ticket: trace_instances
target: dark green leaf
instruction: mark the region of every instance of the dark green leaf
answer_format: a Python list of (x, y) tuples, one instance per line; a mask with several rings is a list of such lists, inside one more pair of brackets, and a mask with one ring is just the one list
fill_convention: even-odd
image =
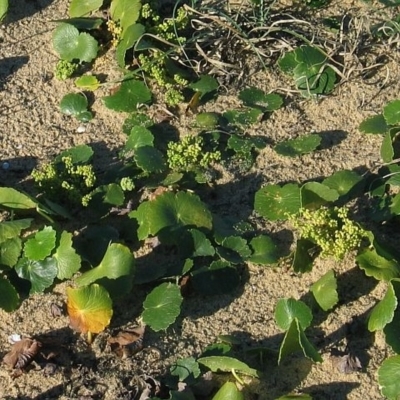
[(313, 151), (320, 145), (321, 141), (321, 136), (316, 134), (311, 134), (295, 139), (287, 140), (283, 142), (278, 143), (274, 148), (277, 153), (285, 156), (294, 157), (300, 155), (309, 153)]
[(26, 258), (21, 258), (15, 267), (15, 269), (19, 277), (25, 279), (29, 280), (31, 283), (31, 287), (30, 294), (39, 292), (43, 292), (46, 288), (52, 285), (54, 280), (57, 275), (57, 263), (55, 259), (49, 257), (44, 260), (40, 261), (35, 261), (29, 260)]
[(377, 253), (376, 249), (366, 249), (358, 255), (356, 259), (359, 266), (364, 271), (367, 276), (373, 276), (375, 279), (380, 280), (390, 281), (394, 278), (400, 278), (400, 267), (399, 263), (392, 259), (388, 259), (382, 256)]
[(247, 126), (255, 123), (259, 121), (263, 113), (260, 109), (256, 108), (247, 108), (249, 109), (235, 110), (229, 110), (223, 113), (223, 117), (227, 120), (229, 124), (234, 125), (240, 125)]
[(219, 86), (218, 82), (216, 79), (209, 75), (204, 75), (200, 77), (200, 79), (196, 82), (192, 83), (188, 85), (188, 87), (198, 92), (201, 92), (202, 94), (203, 95), (217, 90)]
[(33, 220), (34, 219), (20, 219), (18, 220), (6, 221), (0, 222), (0, 244), (8, 239), (10, 239), (20, 236), (22, 230), (29, 228)]
[(332, 189), (325, 185), (318, 182), (306, 182), (301, 188), (301, 196), (302, 206), (305, 208), (310, 208), (315, 209), (320, 207), (328, 202), (332, 202), (336, 201), (339, 197), (339, 193), (334, 189)]
[(141, 24), (132, 24), (126, 28), (123, 32), (121, 39), (117, 46), (116, 51), (116, 59), (120, 67), (123, 68), (125, 67), (125, 59), (126, 51), (132, 47), (145, 32), (145, 27)]
[(14, 311), (17, 307), (19, 303), (19, 297), (17, 291), (7, 279), (0, 276), (0, 307), (7, 312)]
[(106, 186), (106, 192), (104, 198), (104, 202), (118, 207), (123, 205), (125, 198), (124, 193), (120, 186), (121, 185), (115, 184), (117, 183), (112, 183)]
[(379, 114), (374, 116), (373, 116), (363, 120), (359, 127), (360, 132), (370, 134), (385, 134), (388, 129), (389, 128), (383, 115), (384, 114)]
[(382, 143), (381, 148), (380, 154), (383, 162), (388, 163), (392, 161), (393, 159), (394, 154), (393, 143), (393, 137), (390, 132), (387, 132), (384, 136)]
[(400, 123), (400, 100), (395, 100), (386, 104), (383, 109), (383, 115), (385, 119), (387, 124), (391, 125), (395, 125)]
[(194, 357), (187, 357), (189, 358), (180, 359), (176, 361), (174, 365), (171, 366), (170, 371), (171, 375), (178, 377), (180, 382), (186, 381), (188, 377), (194, 378), (198, 378), (201, 373), (198, 363)]
[(90, 146), (86, 145), (80, 145), (73, 147), (66, 150), (59, 154), (55, 159), (56, 162), (61, 162), (62, 158), (65, 157), (71, 157), (72, 161), (73, 164), (88, 163), (91, 159), (94, 153), (93, 149)]
[(324, 179), (322, 183), (323, 185), (335, 190), (341, 196), (348, 194), (354, 187), (360, 183), (363, 179), (359, 174), (353, 171), (349, 170), (341, 170), (336, 172), (328, 178)]
[(269, 236), (265, 235), (261, 235), (254, 238), (250, 241), (250, 245), (253, 250), (253, 254), (247, 260), (255, 264), (268, 265), (275, 264), (279, 261), (280, 255), (279, 257), (277, 246)]
[(147, 129), (143, 126), (138, 125), (132, 128), (127, 141), (125, 145), (125, 150), (133, 150), (143, 146), (153, 146), (154, 138), (153, 134)]
[(70, 94), (65, 95), (62, 99), (60, 103), (60, 108), (61, 112), (67, 115), (75, 116), (87, 110), (88, 104), (87, 100), (85, 96), (81, 94), (70, 93)]
[(119, 90), (114, 94), (103, 98), (106, 107), (115, 111), (126, 112), (132, 112), (136, 110), (140, 104), (150, 103), (151, 99), (151, 92), (143, 82), (131, 79), (125, 81), (121, 83)]
[(21, 254), (22, 246), (21, 239), (18, 237), (13, 237), (15, 238), (8, 239), (0, 243), (0, 264), (10, 267), (13, 267), (17, 262)]
[(125, 120), (123, 124), (122, 129), (125, 134), (129, 135), (132, 133), (132, 129), (135, 127), (142, 127), (147, 128), (153, 125), (154, 125), (154, 121), (145, 113), (137, 112), (132, 112)]
[(315, 257), (311, 255), (312, 250), (317, 246), (312, 242), (307, 239), (302, 238), (297, 240), (292, 266), (295, 273), (302, 273), (311, 271)]
[(215, 250), (210, 241), (205, 235), (204, 233), (196, 229), (191, 229), (189, 232), (191, 233), (193, 240), (194, 248), (193, 257), (199, 257), (212, 256), (215, 254)]
[(239, 94), (239, 99), (243, 101), (244, 105), (251, 107), (255, 107), (259, 108), (264, 112), (270, 112), (278, 109), (283, 105), (283, 100), (281, 96), (277, 94), (267, 94), (260, 89), (255, 87), (251, 87), (241, 91)]
[(151, 146), (141, 146), (135, 150), (134, 154), (134, 158), (136, 163), (139, 168), (148, 173), (155, 173), (164, 171), (166, 167), (165, 161), (162, 153), (157, 149)]

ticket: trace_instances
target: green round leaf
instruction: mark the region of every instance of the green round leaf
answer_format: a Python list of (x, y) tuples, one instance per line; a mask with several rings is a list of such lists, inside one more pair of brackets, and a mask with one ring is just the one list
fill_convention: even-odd
[(311, 134), (295, 139), (287, 140), (283, 142), (278, 143), (274, 148), (277, 153), (282, 155), (291, 157), (295, 157), (299, 155), (309, 153), (313, 151), (320, 145), (321, 141), (321, 137), (316, 134)]
[(193, 249), (194, 247), (193, 257), (199, 257), (212, 256), (215, 254), (215, 250), (210, 241), (203, 232), (200, 231), (196, 229), (191, 229), (190, 232), (192, 236), (193, 240)]
[(126, 51), (132, 47), (145, 32), (145, 27), (140, 24), (132, 24), (126, 28), (123, 32), (122, 37), (116, 48), (116, 59), (120, 67), (123, 68), (125, 67), (125, 59)]
[(147, 128), (153, 126), (154, 122), (147, 114), (139, 112), (132, 112), (125, 120), (122, 127), (122, 131), (129, 136), (132, 132), (133, 127), (143, 127)]
[(393, 286), (389, 281), (388, 286), (386, 293), (384, 297), (381, 301), (376, 304), (371, 313), (368, 320), (368, 330), (371, 332), (378, 330), (383, 330), (386, 325), (392, 321), (394, 317), (394, 313), (396, 309), (398, 302)]
[(165, 330), (173, 323), (174, 323), (177, 317), (180, 313), (182, 298), (179, 286), (171, 283), (164, 283), (154, 289), (146, 298), (143, 304), (144, 310), (142, 314), (143, 322), (148, 325), (155, 331)]
[(229, 372), (233, 370), (237, 371), (240, 373), (254, 377), (258, 377), (258, 373), (256, 369), (251, 368), (246, 364), (244, 362), (240, 361), (235, 358), (224, 356), (211, 356), (207, 357), (202, 357), (197, 360), (197, 362), (205, 366), (213, 372), (223, 371), (224, 372)]
[(180, 382), (186, 381), (188, 377), (197, 378), (200, 376), (201, 372), (198, 363), (194, 357), (189, 357), (183, 359), (177, 360), (174, 365), (171, 366), (170, 371), (172, 376), (177, 376)]
[(252, 252), (248, 245), (246, 240), (238, 236), (229, 236), (222, 241), (222, 247), (218, 247), (217, 251), (220, 257), (233, 264), (237, 264), (242, 262), (250, 256)]
[(333, 270), (330, 270), (311, 286), (311, 291), (320, 307), (325, 311), (327, 311), (335, 306), (339, 300), (337, 290), (337, 282)]
[(384, 108), (383, 109), (383, 114), (387, 124), (391, 125), (395, 125), (400, 123), (400, 100), (395, 100), (386, 104)]
[(70, 326), (75, 330), (82, 333), (101, 333), (109, 324), (113, 313), (112, 306), (112, 301), (107, 291), (99, 285), (95, 284), (75, 289), (70, 287), (67, 288), (67, 309), (70, 320)]
[(115, 183), (111, 183), (111, 184), (105, 186), (106, 190), (106, 192), (104, 198), (104, 202), (118, 207), (123, 205), (125, 198), (124, 193), (122, 189), (119, 185)]
[(218, 113), (212, 112), (204, 112), (196, 115), (195, 122), (196, 126), (201, 127), (208, 128), (212, 128), (216, 127), (219, 123), (219, 121), (220, 117)]
[(84, 75), (75, 80), (75, 85), (83, 90), (88, 90), (93, 91), (98, 89), (100, 85), (100, 83), (96, 76), (90, 75)]
[(266, 235), (261, 235), (254, 238), (250, 241), (250, 245), (253, 250), (253, 254), (247, 260), (255, 264), (268, 265), (275, 264), (279, 261), (280, 257), (278, 253), (278, 250), (276, 245), (270, 237)]
[(335, 190), (341, 196), (348, 194), (354, 187), (360, 183), (363, 179), (359, 174), (353, 171), (347, 170), (340, 170), (335, 173), (329, 177), (323, 180), (322, 184), (330, 188)]
[(68, 61), (78, 60), (81, 62), (90, 62), (97, 56), (98, 44), (96, 40), (88, 33), (79, 33), (78, 29), (72, 25), (66, 23), (62, 23), (58, 25), (53, 34), (53, 46), (55, 50), (59, 55), (61, 59)]
[(297, 214), (301, 206), (300, 195), (300, 188), (295, 184), (287, 184), (282, 187), (278, 185), (268, 185), (260, 189), (255, 195), (255, 201), (254, 208), (257, 213), (270, 220), (285, 220), (288, 218), (288, 214)]
[(125, 150), (134, 150), (140, 147), (147, 146), (153, 147), (154, 138), (153, 134), (147, 129), (143, 126), (134, 126), (131, 130), (127, 141), (125, 145)]
[(0, 307), (7, 312), (14, 311), (17, 307), (19, 303), (19, 297), (18, 293), (14, 287), (6, 278), (0, 277), (0, 294), (1, 292), (0, 301)]
[(200, 77), (200, 79), (196, 82), (192, 83), (187, 86), (195, 91), (200, 92), (203, 94), (210, 93), (217, 90), (219, 86), (218, 81), (213, 77), (209, 75), (204, 75)]
[(134, 159), (138, 167), (144, 171), (148, 173), (156, 173), (161, 172), (165, 170), (166, 166), (163, 155), (159, 150), (151, 146), (141, 146), (135, 150)]
[(77, 120), (85, 123), (88, 122), (93, 119), (93, 115), (92, 112), (88, 111), (84, 111), (75, 115), (75, 117)]
[(136, 218), (139, 224), (138, 235), (140, 241), (151, 235), (155, 235), (162, 229), (168, 227), (172, 229), (176, 229), (180, 227), (188, 226), (203, 227), (210, 230), (212, 226), (212, 217), (206, 205), (196, 195), (185, 192), (179, 192), (175, 194), (171, 192), (165, 192), (159, 196), (154, 200), (141, 203), (136, 211), (130, 213), (130, 217)]
[(88, 104), (87, 100), (85, 96), (81, 94), (70, 93), (64, 96), (60, 102), (60, 106), (61, 112), (67, 115), (75, 116), (87, 110)]
[(58, 268), (57, 278), (62, 280), (65, 279), (69, 279), (80, 269), (81, 265), (81, 260), (80, 255), (76, 254), (75, 250), (72, 245), (72, 234), (68, 232), (63, 231), (60, 238), (60, 242), (56, 252), (53, 257), (57, 262), (57, 270)]
[(122, 29), (125, 30), (131, 25), (135, 23), (139, 17), (141, 6), (141, 0), (114, 0), (111, 2), (110, 11), (111, 17), (114, 21), (118, 21)]
[(280, 299), (276, 305), (275, 314), (275, 319), (278, 326), (283, 330), (288, 330), (293, 320), (296, 319), (298, 320), (302, 328), (305, 329), (311, 324), (312, 318), (312, 313), (310, 309), (306, 304), (301, 301), (290, 298), (285, 299)]
[(367, 118), (360, 123), (359, 128), (360, 132), (370, 134), (385, 134), (388, 129), (389, 128), (383, 115), (380, 114)]
[(49, 257), (44, 260), (40, 261), (33, 261), (26, 258), (21, 258), (15, 267), (15, 269), (19, 277), (31, 281), (31, 287), (30, 294), (39, 292), (43, 292), (46, 288), (52, 285), (54, 280), (57, 275), (57, 264), (55, 259)]
[(74, 147), (73, 147), (66, 150), (59, 154), (55, 159), (56, 162), (61, 162), (62, 158), (65, 157), (71, 157), (72, 161), (73, 164), (86, 163), (88, 163), (91, 159), (94, 153), (93, 149), (90, 146), (86, 145), (79, 145)]
[(382, 395), (386, 397), (391, 400), (397, 400), (400, 395), (400, 356), (394, 356), (385, 360), (382, 364), (378, 371), (378, 380), (380, 388)]
[(213, 397), (212, 400), (244, 400), (244, 395), (237, 389), (236, 385), (232, 382), (225, 382), (224, 384)]
[(103, 0), (71, 0), (71, 2), (69, 8), (69, 15), (71, 18), (84, 16), (92, 12), (97, 10), (102, 6), (103, 2)]
[(143, 82), (131, 79), (121, 83), (119, 90), (114, 94), (103, 98), (105, 106), (110, 109), (117, 111), (124, 112), (132, 112), (136, 110), (140, 104), (150, 103), (151, 99), (151, 93), (147, 86)]
[(7, 13), (9, 5), (9, 1), (7, 0), (0, 0), (0, 23), (3, 20)]
[(79, 286), (83, 286), (88, 285), (97, 280), (105, 277), (111, 279), (115, 279), (123, 276), (132, 275), (134, 271), (134, 258), (129, 248), (121, 244), (113, 243), (109, 245), (109, 246), (100, 264), (96, 267), (84, 273), (74, 281)]
[(227, 120), (229, 124), (234, 125), (240, 125), (247, 126), (255, 123), (259, 121), (263, 113), (260, 109), (256, 108), (250, 108), (242, 110), (229, 110), (223, 113), (223, 117)]
[(244, 105), (251, 107), (259, 108), (264, 112), (270, 112), (278, 109), (283, 105), (283, 100), (281, 96), (277, 94), (267, 94), (260, 89), (255, 87), (251, 87), (241, 91), (239, 94), (239, 99), (243, 101)]
[(24, 256), (30, 260), (42, 260), (50, 255), (55, 246), (56, 238), (56, 232), (51, 226), (47, 226), (40, 231), (36, 233), (34, 237), (29, 239), (25, 242), (24, 249)]

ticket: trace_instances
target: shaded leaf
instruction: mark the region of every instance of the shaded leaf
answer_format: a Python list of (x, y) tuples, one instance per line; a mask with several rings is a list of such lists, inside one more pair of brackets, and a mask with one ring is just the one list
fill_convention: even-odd
[(93, 149), (89, 146), (84, 144), (85, 145), (78, 145), (68, 149), (60, 153), (55, 159), (57, 162), (61, 162), (62, 158), (65, 157), (71, 157), (72, 163), (75, 164), (83, 163), (87, 163), (91, 160), (94, 153)]
[(7, 221), (0, 222), (0, 243), (7, 240), (7, 239), (11, 239), (20, 236), (22, 230), (29, 228), (33, 220), (34, 219), (28, 218), (30, 219), (21, 219), (17, 220)]
[(204, 233), (196, 229), (191, 229), (189, 232), (191, 233), (193, 240), (194, 248), (193, 257), (199, 257), (212, 256), (215, 254), (215, 250), (210, 241), (205, 235)]
[(145, 27), (141, 24), (133, 24), (126, 27), (123, 31), (121, 39), (117, 46), (116, 51), (116, 59), (120, 67), (123, 68), (125, 67), (125, 57), (127, 50), (133, 47), (133, 46), (140, 38), (145, 32)]
[(70, 320), (70, 324), (73, 329), (79, 332), (84, 333), (90, 332), (93, 333), (99, 333), (105, 329), (109, 324), (113, 313), (112, 308), (112, 301), (107, 291), (102, 286), (95, 284), (75, 289), (70, 287), (67, 288), (67, 309)]
[(354, 171), (348, 170), (341, 170), (336, 172), (332, 175), (323, 180), (322, 184), (336, 191), (341, 196), (348, 194), (354, 187), (360, 183), (364, 179), (359, 174)]
[(179, 286), (171, 283), (164, 283), (152, 290), (152, 291), (146, 298), (143, 304), (144, 310), (141, 315), (144, 323), (150, 326), (155, 331), (165, 330), (173, 323), (174, 323), (177, 317), (180, 313), (182, 298)]
[(17, 307), (19, 303), (19, 297), (18, 293), (12, 284), (5, 278), (0, 276), (0, 294), (1, 292), (0, 301), (0, 307), (7, 312), (14, 311)]
[(316, 248), (316, 245), (312, 242), (310, 240), (301, 238), (297, 240), (292, 265), (294, 272), (298, 273), (298, 272), (302, 273), (311, 271), (312, 269), (313, 263), (316, 256), (312, 255), (313, 250)]
[(276, 245), (270, 237), (266, 235), (261, 235), (254, 238), (250, 241), (250, 245), (253, 250), (253, 254), (248, 258), (248, 261), (258, 264), (264, 265), (268, 265), (275, 264), (279, 261), (280, 257), (278, 253), (278, 249)]
[(154, 138), (153, 134), (143, 126), (140, 125), (132, 127), (132, 128), (128, 138), (125, 145), (125, 150), (133, 150), (143, 146), (153, 146)]
[(76, 116), (87, 110), (88, 104), (86, 97), (81, 94), (72, 93), (65, 95), (62, 99), (60, 103), (60, 108), (61, 112), (67, 115)]
[(392, 259), (388, 259), (382, 256), (377, 253), (376, 249), (364, 249), (356, 258), (358, 264), (360, 268), (364, 270), (364, 271), (367, 276), (371, 276), (378, 280), (382, 280), (389, 281), (395, 278), (400, 278), (400, 266), (398, 262)]
[(8, 239), (0, 243), (0, 264), (10, 267), (13, 267), (17, 262), (21, 254), (22, 247), (22, 243), (20, 237), (13, 237), (15, 238)]
[(57, 264), (54, 258), (49, 257), (45, 259), (40, 261), (30, 260), (26, 258), (20, 259), (15, 267), (15, 269), (19, 277), (25, 279), (29, 280), (31, 283), (31, 287), (30, 294), (39, 292), (43, 292), (46, 288), (52, 285), (57, 274)]
[(301, 188), (301, 196), (302, 206), (305, 208), (312, 208), (314, 209), (326, 204), (328, 202), (332, 202), (336, 201), (339, 197), (339, 193), (334, 189), (332, 189), (318, 182), (306, 182)]
[(166, 167), (165, 161), (162, 153), (157, 149), (151, 146), (142, 146), (137, 148), (134, 154), (134, 159), (138, 167), (144, 171), (148, 173), (155, 173), (164, 171)]
[(277, 94), (267, 94), (263, 91), (255, 87), (251, 87), (243, 90), (239, 93), (239, 99), (243, 101), (244, 105), (251, 107), (256, 107), (260, 108), (264, 112), (270, 112), (278, 109), (283, 105), (283, 100), (281, 96)]
[(192, 83), (187, 86), (188, 87), (198, 92), (201, 92), (202, 94), (203, 95), (217, 90), (219, 86), (218, 81), (213, 77), (209, 75), (202, 75), (199, 80), (193, 83)]
[(227, 120), (229, 124), (234, 125), (240, 125), (247, 126), (255, 123), (259, 121), (263, 113), (260, 109), (256, 108), (247, 108), (249, 109), (235, 110), (229, 110), (223, 113), (223, 117)]
[(177, 360), (170, 368), (171, 375), (178, 377), (180, 382), (182, 382), (186, 380), (190, 377), (194, 378), (198, 378), (201, 373), (198, 363), (194, 357), (189, 357)]

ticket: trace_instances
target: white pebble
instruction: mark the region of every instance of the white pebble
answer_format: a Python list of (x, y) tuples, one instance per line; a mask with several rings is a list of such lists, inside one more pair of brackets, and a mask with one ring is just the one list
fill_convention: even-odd
[(84, 133), (86, 131), (86, 127), (82, 125), (80, 126), (76, 129), (77, 134), (78, 133)]
[(9, 169), (10, 165), (8, 162), (3, 162), (2, 167), (2, 169), (7, 170)]
[(22, 340), (21, 335), (17, 334), (13, 333), (15, 334), (13, 334), (9, 336), (8, 335), (8, 340), (10, 344), (13, 344)]

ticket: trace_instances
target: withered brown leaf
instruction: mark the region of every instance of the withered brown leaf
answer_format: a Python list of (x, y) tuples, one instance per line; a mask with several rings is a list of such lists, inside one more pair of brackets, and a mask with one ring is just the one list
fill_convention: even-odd
[(12, 347), (10, 351), (4, 356), (3, 361), (5, 364), (14, 369), (23, 369), (29, 365), (38, 353), (42, 345), (39, 341), (29, 338), (25, 338), (20, 341), (16, 342)]
[(130, 357), (143, 349), (143, 341), (145, 329), (145, 325), (140, 326), (118, 332), (116, 336), (111, 337), (107, 340), (109, 345), (111, 346), (112, 351), (116, 353), (119, 357), (124, 358)]

